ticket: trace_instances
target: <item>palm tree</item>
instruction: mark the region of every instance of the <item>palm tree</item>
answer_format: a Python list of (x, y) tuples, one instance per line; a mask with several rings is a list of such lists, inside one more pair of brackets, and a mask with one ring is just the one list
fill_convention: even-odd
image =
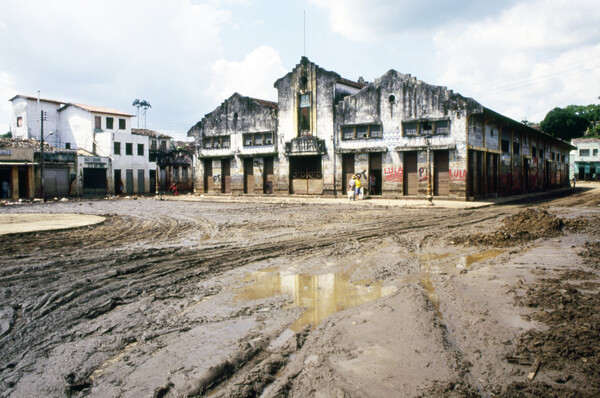
[(135, 99), (131, 105), (137, 107), (137, 114), (138, 130), (139, 128), (139, 112), (141, 105), (142, 107), (141, 102), (143, 102), (138, 99)]
[(148, 108), (151, 108), (151, 106), (149, 102), (145, 100), (143, 100), (140, 102), (140, 106), (144, 109), (144, 129), (146, 129), (146, 112)]

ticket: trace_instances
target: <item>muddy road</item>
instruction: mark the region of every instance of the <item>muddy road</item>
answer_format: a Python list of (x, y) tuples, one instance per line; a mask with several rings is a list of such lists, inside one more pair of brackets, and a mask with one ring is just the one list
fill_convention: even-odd
[(128, 397), (227, 396), (544, 396), (550, 391), (572, 396), (597, 396), (600, 392), (600, 323), (598, 315), (600, 214), (600, 185), (587, 185), (575, 195), (541, 201), (476, 209), (404, 208), (377, 205), (357, 206), (342, 200), (334, 205), (309, 201), (273, 203), (250, 198), (239, 203), (205, 200), (179, 201), (145, 198), (20, 205), (1, 209), (2, 213), (79, 213), (106, 216), (104, 223), (80, 229), (0, 236), (0, 397), (60, 396)]

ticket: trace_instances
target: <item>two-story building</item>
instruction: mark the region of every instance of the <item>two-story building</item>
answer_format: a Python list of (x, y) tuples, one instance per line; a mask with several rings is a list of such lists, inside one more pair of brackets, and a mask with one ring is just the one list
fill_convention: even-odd
[(75, 182), (77, 186), (75, 191), (79, 193), (92, 192), (96, 194), (140, 194), (154, 192), (156, 177), (156, 162), (152, 158), (150, 149), (152, 138), (147, 135), (133, 133), (130, 122), (135, 115), (129, 113), (107, 108), (33, 97), (18, 94), (10, 100), (13, 104), (13, 124), (15, 128), (12, 136), (19, 138), (34, 138), (40, 140), (42, 128), (45, 141), (55, 147), (79, 151), (84, 161), (78, 161)]
[(570, 178), (574, 176), (579, 180), (597, 181), (600, 180), (600, 139), (594, 138), (580, 138), (578, 139), (574, 139), (570, 142), (576, 147), (571, 153), (570, 157), (571, 161), (570, 168)]
[(357, 173), (363, 176), (363, 183), (373, 195), (419, 197), (427, 196), (430, 185), (432, 195), (462, 200), (537, 191), (568, 185), (568, 157), (571, 145), (497, 113), (444, 87), (430, 85), (411, 76), (391, 70), (371, 83), (354, 82), (322, 68), (303, 57), (293, 70), (273, 83), (279, 95), (276, 103), (242, 96), (236, 93), (189, 130), (188, 135), (194, 137), (197, 145), (196, 192), (219, 193), (335, 194), (345, 193), (350, 176)]

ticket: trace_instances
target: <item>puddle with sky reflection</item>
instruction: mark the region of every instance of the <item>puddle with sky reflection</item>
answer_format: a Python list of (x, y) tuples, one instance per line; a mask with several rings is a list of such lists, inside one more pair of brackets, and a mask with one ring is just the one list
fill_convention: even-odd
[(294, 274), (287, 274), (270, 269), (251, 273), (244, 280), (251, 283), (239, 289), (235, 297), (235, 301), (244, 300), (258, 300), (284, 294), (291, 296), (294, 301), (293, 306), (304, 309), (302, 315), (289, 327), (294, 331), (298, 331), (308, 324), (312, 324), (313, 328), (329, 316), (337, 312), (360, 305), (395, 292), (397, 287), (385, 286), (380, 281), (351, 281), (352, 270), (315, 275), (306, 273)]

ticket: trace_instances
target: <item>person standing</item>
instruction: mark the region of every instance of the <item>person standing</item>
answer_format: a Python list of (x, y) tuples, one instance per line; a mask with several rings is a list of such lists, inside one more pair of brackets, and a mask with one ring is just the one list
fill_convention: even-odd
[(573, 187), (574, 189), (576, 185), (576, 176), (574, 175), (572, 179)]
[(355, 191), (354, 200), (356, 200), (356, 198), (358, 195), (360, 200), (361, 184), (360, 175), (356, 175), (355, 184)]
[(353, 175), (348, 183), (348, 196), (349, 200), (355, 200), (355, 175)]
[(10, 184), (7, 182), (9, 181), (4, 180), (2, 183), (2, 197), (3, 199), (7, 199), (9, 198), (9, 194)]
[(370, 192), (373, 196), (375, 193), (376, 178), (375, 175), (371, 172), (370, 176), (369, 189), (370, 187)]

